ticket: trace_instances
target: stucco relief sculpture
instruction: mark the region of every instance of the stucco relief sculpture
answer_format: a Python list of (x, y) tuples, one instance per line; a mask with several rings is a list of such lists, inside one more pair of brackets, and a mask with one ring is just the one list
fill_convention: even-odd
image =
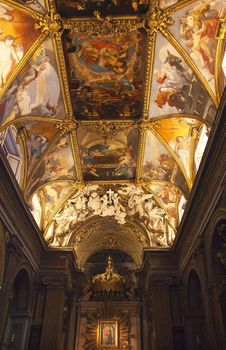
[(63, 210), (57, 213), (54, 217), (54, 225), (50, 228), (45, 237), (48, 243), (57, 246), (67, 244), (74, 227), (86, 219), (93, 216), (99, 216), (104, 217), (113, 216), (117, 223), (121, 225), (125, 224), (127, 216), (142, 219), (147, 228), (152, 246), (168, 246), (172, 245), (175, 235), (174, 221), (165, 210), (161, 208), (155, 200), (153, 194), (146, 194), (141, 187), (133, 185), (126, 185), (115, 191), (111, 189), (105, 190), (99, 185), (90, 185), (85, 188), (79, 190), (76, 194), (68, 200)]

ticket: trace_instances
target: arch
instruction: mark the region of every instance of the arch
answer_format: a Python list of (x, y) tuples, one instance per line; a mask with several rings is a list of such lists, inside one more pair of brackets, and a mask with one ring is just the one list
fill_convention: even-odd
[(15, 273), (14, 277), (14, 281), (12, 287), (10, 295), (10, 300), (8, 308), (8, 312), (4, 330), (2, 345), (4, 345), (8, 349), (14, 349), (21, 350), (25, 349), (28, 336), (31, 314), (31, 280), (30, 275), (28, 271), (25, 266), (21, 267)]
[(205, 241), (205, 253), (206, 259), (207, 275), (208, 283), (212, 283), (211, 282), (214, 278), (214, 274), (212, 260), (212, 249), (213, 237), (216, 231), (216, 228), (220, 222), (224, 220), (226, 221), (226, 208), (220, 208), (213, 214), (209, 221), (209, 226), (206, 234)]
[(204, 309), (202, 291), (202, 284), (199, 275), (196, 270), (192, 267), (189, 272), (187, 276), (186, 293), (186, 315), (185, 326), (186, 342), (188, 349), (197, 350), (206, 348), (207, 342), (206, 329)]
[(144, 247), (150, 244), (149, 238), (146, 231), (144, 229), (141, 224), (129, 220), (123, 225), (119, 225), (116, 221), (111, 218), (102, 218), (96, 217), (86, 221), (86, 224), (74, 231), (70, 239), (69, 245), (73, 247), (76, 253), (77, 259), (77, 264), (79, 268), (83, 269), (86, 261), (91, 255), (102, 250), (110, 249), (116, 249), (128, 253), (135, 262), (138, 268), (142, 265), (143, 251)]
[(202, 291), (200, 279), (198, 273), (192, 268), (189, 273), (188, 277), (187, 286), (187, 305), (189, 309), (190, 310), (196, 310), (201, 311), (202, 309)]

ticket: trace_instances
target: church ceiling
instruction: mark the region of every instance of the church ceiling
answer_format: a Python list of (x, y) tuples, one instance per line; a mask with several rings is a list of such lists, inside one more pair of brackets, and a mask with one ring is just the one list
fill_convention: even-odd
[[(0, 142), (22, 191), (42, 233), (50, 246), (72, 247), (78, 252), (86, 249), (80, 231), (87, 225), (92, 228), (92, 218), (100, 220), (96, 231), (88, 227), (90, 245), (105, 248), (123, 247), (127, 245), (120, 236), (122, 231), (128, 242), (128, 249), (137, 249), (141, 254), (144, 247), (167, 247), (172, 246), (208, 140), (225, 83), (222, 67), (224, 48), (226, 1), (218, 0), (203, 1), (171, 0), (148, 1), (128, 0), (72, 0), (1, 0), (0, 5)], [(101, 240), (101, 226), (108, 240), (94, 244), (95, 238)]]

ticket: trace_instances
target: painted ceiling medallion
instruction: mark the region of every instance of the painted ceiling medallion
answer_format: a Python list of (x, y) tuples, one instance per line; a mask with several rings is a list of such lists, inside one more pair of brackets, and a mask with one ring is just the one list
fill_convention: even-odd
[[(150, 1), (126, 0), (94, 1), (48, 0), (24, 1), (4, 0), (0, 5), (0, 143), (27, 202), (44, 237), (51, 246), (69, 247), (73, 236), (75, 252), (79, 250), (79, 235), (74, 237), (76, 229), (96, 217), (118, 225), (125, 235), (145, 247), (170, 247), (173, 243), (196, 177), (215, 118), (217, 108), (226, 82), (223, 72), (225, 65), (226, 0), (168, 0)], [(126, 246), (126, 242), (117, 240), (112, 232), (103, 235), (103, 247)], [(148, 236), (138, 240), (135, 227), (128, 232), (127, 225), (132, 220), (140, 233), (139, 221)], [(103, 220), (99, 225), (104, 229)]]

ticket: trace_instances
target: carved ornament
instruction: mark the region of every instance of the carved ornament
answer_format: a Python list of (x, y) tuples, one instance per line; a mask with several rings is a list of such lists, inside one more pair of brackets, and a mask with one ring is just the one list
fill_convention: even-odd
[(63, 31), (63, 23), (59, 14), (55, 12), (54, 8), (53, 10), (52, 8), (50, 12), (46, 14), (44, 18), (40, 20), (39, 16), (38, 18), (39, 20), (38, 21), (35, 25), (35, 29), (39, 30), (43, 33), (47, 33), (52, 37), (60, 37)]
[(104, 139), (109, 139), (114, 137), (121, 133), (124, 133), (136, 127), (136, 124), (132, 122), (133, 123), (119, 123), (104, 121), (100, 121), (102, 122), (95, 123), (95, 124), (91, 122), (82, 122), (80, 125), (81, 127), (90, 133), (93, 134), (101, 135)]
[(68, 119), (66, 119), (56, 124), (56, 128), (57, 128), (60, 130), (69, 132), (68, 131), (76, 130), (77, 128), (77, 124), (74, 120)]
[(216, 33), (216, 39), (222, 39), (222, 40), (226, 39), (226, 15), (224, 18), (220, 19), (219, 20), (218, 27)]
[(97, 10), (95, 13), (96, 19), (94, 20), (88, 19), (90, 20), (69, 20), (71, 19), (64, 20), (64, 28), (72, 30), (75, 32), (83, 33), (87, 34), (91, 36), (104, 35), (111, 35), (117, 33), (127, 33), (138, 29), (144, 27), (144, 22), (143, 18), (119, 19), (113, 18), (109, 16), (105, 17), (101, 17), (100, 13)]
[(167, 26), (174, 23), (174, 19), (170, 16), (172, 12), (172, 9), (162, 10), (156, 6), (153, 6), (148, 12), (146, 16), (146, 20), (145, 27), (148, 30), (151, 37), (154, 37), (157, 32), (160, 31), (163, 35), (167, 35), (166, 30)]

